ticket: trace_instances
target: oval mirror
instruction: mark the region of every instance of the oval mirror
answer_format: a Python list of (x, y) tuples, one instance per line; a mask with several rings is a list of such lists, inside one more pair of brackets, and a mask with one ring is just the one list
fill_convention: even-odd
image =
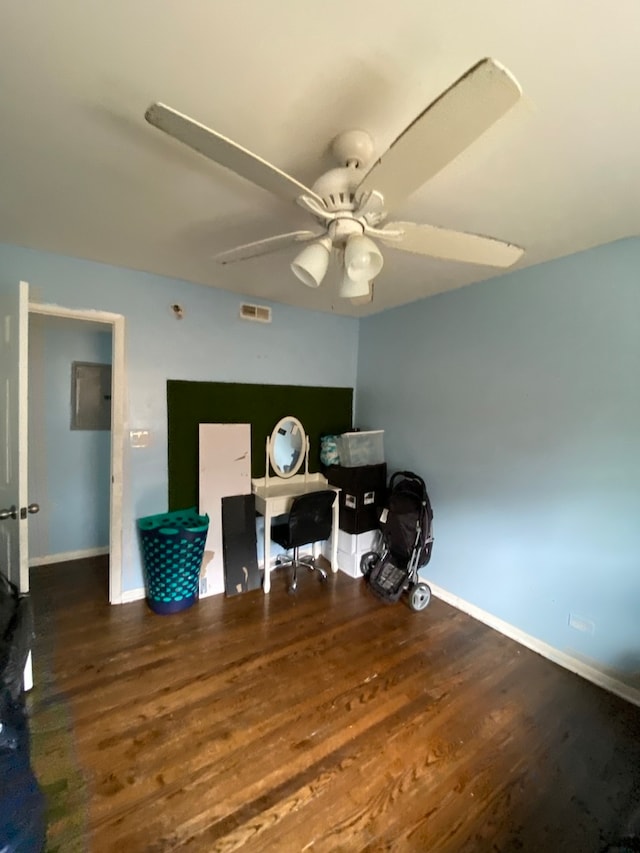
[(294, 476), (299, 470), (304, 461), (306, 445), (306, 436), (301, 422), (293, 416), (286, 416), (279, 421), (274, 428), (270, 439), (269, 456), (272, 468), (278, 477), (287, 478)]

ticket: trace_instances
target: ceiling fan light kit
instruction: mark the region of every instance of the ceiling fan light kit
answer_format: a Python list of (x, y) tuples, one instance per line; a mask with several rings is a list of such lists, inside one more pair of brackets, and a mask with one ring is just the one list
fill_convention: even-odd
[(341, 298), (356, 299), (360, 300), (370, 296), (371, 290), (371, 282), (365, 279), (359, 280), (355, 280), (349, 276), (346, 270), (342, 276), (339, 286), (339, 294)]
[(291, 269), (298, 279), (311, 288), (319, 287), (328, 269), (332, 244), (330, 238), (323, 238), (306, 247), (299, 253), (291, 264)]
[(344, 254), (344, 262), (345, 272), (349, 279), (359, 282), (369, 282), (375, 278), (381, 270), (383, 265), (383, 256), (373, 240), (363, 234), (351, 236), (347, 241)]
[(334, 138), (331, 149), (339, 165), (320, 176), (310, 188), (233, 141), (161, 103), (152, 104), (145, 113), (146, 121), (221, 165), (288, 202), (294, 202), (315, 220), (315, 230), (290, 232), (231, 248), (213, 257), (223, 264), (260, 256), (301, 243), (309, 243), (290, 264), (294, 275), (308, 287), (317, 288), (326, 276), (332, 251), (341, 258), (338, 294), (358, 305), (372, 300), (372, 282), (384, 267), (378, 241), (391, 249), (442, 259), (507, 268), (524, 254), (520, 247), (492, 238), (410, 222), (386, 222), (389, 210), (401, 203), (498, 121), (521, 97), (521, 88), (511, 73), (498, 62), (487, 57), (474, 65), (428, 106), (400, 134), (385, 153), (375, 159), (373, 141), (363, 130), (349, 130)]
[(365, 295), (356, 297), (349, 297), (349, 301), (354, 305), (365, 305), (370, 303), (373, 301), (374, 289), (374, 282), (370, 282), (369, 285), (368, 291)]

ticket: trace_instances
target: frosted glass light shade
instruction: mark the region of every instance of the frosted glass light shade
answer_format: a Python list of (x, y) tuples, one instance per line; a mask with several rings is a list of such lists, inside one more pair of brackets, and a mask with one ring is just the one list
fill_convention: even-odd
[(362, 296), (354, 297), (350, 298), (351, 304), (356, 305), (361, 305), (370, 304), (373, 300), (373, 290), (374, 286), (373, 282), (369, 282), (369, 290), (367, 294)]
[(346, 245), (344, 258), (345, 264), (345, 272), (352, 281), (369, 282), (381, 271), (383, 264), (383, 257), (375, 243), (369, 238), (361, 234), (356, 234), (349, 238)]
[(340, 284), (339, 293), (341, 297), (350, 299), (368, 297), (371, 291), (371, 286), (369, 281), (357, 281), (349, 277), (345, 271)]
[(291, 268), (294, 274), (307, 286), (313, 288), (318, 287), (326, 274), (329, 262), (331, 242), (328, 240), (321, 240), (313, 243), (305, 248), (299, 253), (291, 264)]

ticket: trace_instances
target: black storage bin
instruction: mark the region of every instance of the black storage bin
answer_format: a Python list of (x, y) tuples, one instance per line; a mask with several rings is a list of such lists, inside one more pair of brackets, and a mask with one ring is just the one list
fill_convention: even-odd
[(356, 534), (375, 529), (378, 525), (380, 509), (384, 506), (386, 498), (386, 483), (387, 475), (386, 462), (380, 464), (356, 467), (330, 466), (325, 468), (325, 474), (330, 484), (340, 488), (339, 505), (339, 528), (350, 534)]
[(360, 510), (356, 510), (345, 507), (340, 507), (340, 529), (347, 533), (352, 535), (374, 530), (379, 526), (379, 507), (366, 507)]

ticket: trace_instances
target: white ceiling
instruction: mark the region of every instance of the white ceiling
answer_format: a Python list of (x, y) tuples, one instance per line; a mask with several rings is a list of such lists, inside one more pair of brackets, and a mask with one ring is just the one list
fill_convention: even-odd
[(304, 212), (267, 194), (146, 124), (143, 112), (157, 99), (217, 130), (309, 185), (332, 164), (327, 145), (338, 132), (357, 126), (371, 132), (378, 154), (440, 93), (481, 57), (492, 56), (511, 69), (525, 92), (519, 103), (481, 138), (418, 191), (392, 217), (489, 235), (527, 248), (517, 269), (637, 233), (640, 219), (640, 5), (635, 0), (346, 0), (111, 0), (0, 0), (0, 241), (167, 275), (312, 309), (362, 315), (497, 275), (491, 268), (444, 262), (385, 249), (385, 266), (376, 283), (374, 304), (358, 308), (339, 298), (332, 280), (311, 291), (288, 270), (295, 249), (221, 268), (210, 256), (238, 244), (310, 225)]

